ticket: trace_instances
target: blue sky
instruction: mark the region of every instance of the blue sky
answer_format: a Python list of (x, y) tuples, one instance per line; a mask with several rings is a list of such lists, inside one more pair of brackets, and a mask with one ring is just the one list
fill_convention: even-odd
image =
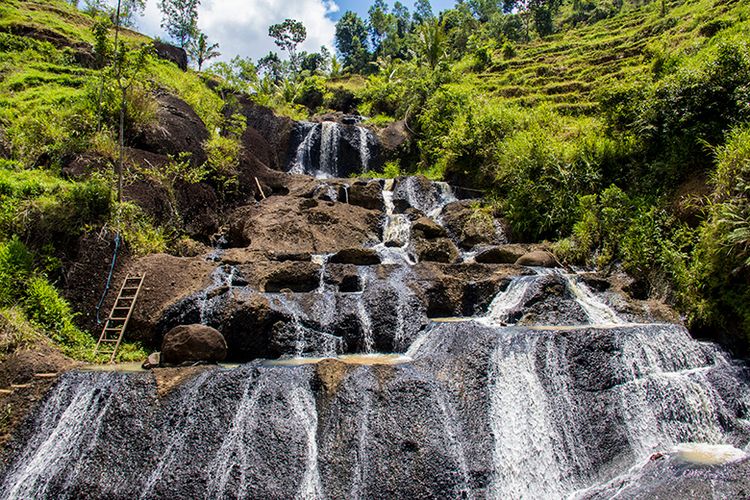
[[(268, 27), (287, 18), (292, 18), (302, 21), (306, 28), (308, 35), (302, 49), (310, 52), (319, 50), (323, 44), (333, 50), (335, 23), (346, 10), (353, 10), (365, 18), (372, 1), (360, 2), (352, 0), (202, 0), (198, 10), (198, 26), (212, 42), (218, 42), (222, 60), (228, 60), (237, 55), (256, 60), (271, 51), (279, 51), (268, 35)], [(161, 14), (157, 6), (157, 0), (147, 0), (145, 12), (138, 22), (138, 28), (147, 35), (167, 40), (168, 38), (160, 26)], [(433, 11), (436, 13), (454, 5), (455, 0), (432, 0)], [(413, 0), (400, 0), (412, 10)], [(390, 6), (396, 0), (388, 0)]]

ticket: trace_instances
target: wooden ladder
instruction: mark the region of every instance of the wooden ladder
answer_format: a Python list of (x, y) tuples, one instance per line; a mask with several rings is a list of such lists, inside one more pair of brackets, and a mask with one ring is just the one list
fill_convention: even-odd
[(145, 275), (134, 275), (128, 274), (123, 282), (108, 318), (105, 323), (95, 351), (95, 355), (102, 354), (109, 354), (110, 358), (109, 363), (113, 363), (118, 349), (120, 345), (126, 328), (131, 316), (137, 298), (141, 290)]

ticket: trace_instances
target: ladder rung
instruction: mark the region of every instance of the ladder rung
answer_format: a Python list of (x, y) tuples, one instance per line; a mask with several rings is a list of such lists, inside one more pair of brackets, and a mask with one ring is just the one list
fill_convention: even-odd
[(101, 341), (99, 342), (117, 342), (120, 340), (118, 339), (114, 339), (104, 338), (99, 340)]
[(129, 310), (132, 308), (129, 306), (116, 306), (112, 308), (115, 309), (120, 309)]
[(103, 329), (106, 331), (120, 331), (122, 330), (122, 326), (118, 327), (107, 327)]
[(128, 318), (126, 317), (110, 317), (109, 320), (114, 321), (120, 321), (125, 320)]

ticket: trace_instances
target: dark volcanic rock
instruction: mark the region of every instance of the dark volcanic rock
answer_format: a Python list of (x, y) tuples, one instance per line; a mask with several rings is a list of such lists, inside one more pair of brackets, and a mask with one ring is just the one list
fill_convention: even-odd
[(178, 67), (184, 71), (187, 71), (188, 61), (187, 54), (185, 50), (176, 46), (157, 40), (153, 40), (153, 45), (157, 56), (162, 59), (175, 63)]
[(502, 222), (493, 218), (488, 212), (471, 209), (471, 201), (459, 201), (446, 205), (442, 213), (442, 222), (452, 237), (458, 242), (460, 247), (469, 250), (478, 245), (500, 245), (508, 242)]
[(452, 240), (445, 238), (438, 238), (430, 240), (419, 238), (412, 240), (412, 245), (415, 253), (418, 257), (419, 261), (437, 262), (448, 263), (454, 263), (459, 258), (458, 250)]
[(334, 253), (340, 250), (357, 246), (362, 247), (380, 242), (381, 220), (378, 212), (342, 203), (320, 203), (314, 200), (280, 196), (274, 196), (254, 206), (243, 207), (232, 214), (229, 221), (230, 227), (229, 238), (233, 246), (247, 246), (250, 251), (286, 253), (308, 253), (313, 254)]
[(475, 258), (476, 262), (482, 263), (501, 264), (514, 264), (520, 258), (527, 253), (528, 249), (521, 245), (508, 244), (508, 245), (493, 247), (480, 251)]
[(348, 188), (348, 201), (350, 204), (360, 206), (368, 209), (384, 211), (384, 207), (381, 184), (377, 181), (373, 181), (366, 183), (356, 182)]
[(203, 148), (203, 144), (209, 137), (208, 131), (200, 118), (189, 105), (177, 97), (162, 91), (158, 91), (155, 96), (158, 104), (156, 115), (156, 123), (146, 127), (131, 141), (135, 147), (157, 154), (178, 156), (182, 152), (190, 152), (192, 161), (196, 164), (203, 164), (206, 160), (206, 155)]
[[(236, 97), (239, 108), (238, 112), (246, 117), (248, 129), (243, 136), (243, 145), (255, 154), (258, 159), (265, 162), (269, 168), (281, 170), (287, 165), (290, 152), (290, 144), (292, 131), (295, 123), (289, 118), (276, 115), (271, 109), (258, 105), (246, 96), (241, 95)], [(258, 136), (262, 137), (265, 141), (262, 152), (258, 150), (257, 142), (253, 139)]]
[[(316, 364), (279, 366), (255, 361), (232, 370), (210, 369), (170, 387), (162, 370), (138, 374), (81, 372), (64, 374), (7, 448), (0, 494), (8, 498), (12, 490), (30, 497), (78, 498), (92, 491), (105, 498), (132, 498), (148, 490), (150, 498), (290, 498), (301, 492), (324, 492), (326, 498), (346, 498), (355, 490), (363, 498), (441, 498), (482, 497), (515, 498), (514, 492), (530, 492), (532, 498), (565, 498), (577, 491), (582, 498), (744, 498), (748, 489), (748, 459), (714, 465), (691, 464), (670, 451), (675, 440), (698, 441), (709, 433), (726, 442), (747, 443), (748, 430), (741, 420), (745, 412), (723, 392), (732, 384), (746, 392), (748, 379), (741, 366), (714, 362), (710, 347), (693, 341), (680, 327), (665, 325), (628, 326), (604, 330), (587, 327), (558, 331), (487, 327), (467, 322), (431, 326), (409, 363), (363, 365), (358, 361), (327, 360)], [(596, 384), (602, 373), (616, 373), (618, 384), (602, 390)], [(645, 347), (655, 356), (632, 364)], [(53, 457), (45, 444), (57, 428)], [(652, 459), (639, 470), (627, 471), (650, 455)], [(155, 454), (152, 443), (164, 442), (164, 453)], [(106, 429), (118, 439), (102, 439), (99, 429)], [(587, 342), (589, 337), (610, 338), (607, 342)], [(80, 412), (96, 416), (80, 419)]]
[(198, 183), (192, 184), (184, 182), (178, 182), (175, 187), (178, 209), (181, 216), (185, 232), (192, 237), (204, 242), (208, 242), (214, 234), (218, 232), (220, 225), (220, 201), (213, 187), (205, 183)]
[(319, 285), (320, 279), (320, 266), (311, 262), (291, 262), (285, 262), (271, 268), (265, 275), (260, 278), (263, 290), (267, 292), (278, 292), (286, 289), (296, 292), (309, 292), (316, 289)]
[(337, 264), (371, 265), (375, 265), (380, 264), (381, 260), (377, 252), (373, 249), (361, 248), (348, 248), (340, 251), (330, 257), (329, 262)]
[(428, 239), (433, 239), (446, 236), (446, 230), (429, 217), (421, 217), (412, 223), (412, 230), (418, 238), (420, 237)]
[(162, 342), (160, 364), (175, 365), (191, 362), (216, 362), (223, 361), (227, 355), (227, 345), (223, 336), (218, 330), (204, 325), (179, 325), (166, 333)]
[(272, 308), (268, 299), (257, 293), (237, 296), (232, 301), (228, 301), (217, 322), (222, 327), (229, 349), (228, 360), (245, 361), (261, 358), (275, 358), (284, 354), (284, 350), (279, 350), (273, 340), (274, 325), (287, 323), (291, 320), (280, 312)]
[(577, 498), (591, 500), (602, 500), (616, 497), (637, 500), (662, 499), (696, 499), (700, 498), (733, 499), (747, 498), (750, 491), (750, 458), (717, 465), (710, 465), (691, 463), (683, 460), (675, 453), (659, 453), (652, 455), (649, 461), (634, 474), (626, 474), (602, 486), (590, 489)]
[(559, 267), (559, 264), (554, 255), (549, 252), (542, 250), (535, 250), (520, 257), (515, 263), (516, 265), (520, 265), (532, 267)]

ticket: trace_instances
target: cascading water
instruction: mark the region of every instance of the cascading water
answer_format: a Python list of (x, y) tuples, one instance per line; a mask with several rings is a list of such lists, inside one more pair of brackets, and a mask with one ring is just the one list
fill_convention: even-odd
[[(297, 133), (301, 138), (288, 169), (289, 173), (311, 175), (317, 178), (346, 177), (350, 174), (363, 172), (369, 169), (373, 155), (371, 150), (377, 142), (372, 133), (365, 127), (357, 125), (344, 125), (331, 121), (325, 121), (320, 123), (300, 122), (298, 126)], [(347, 154), (342, 156), (342, 148), (346, 148)]]
[(531, 285), (537, 278), (537, 276), (521, 276), (513, 279), (504, 291), (500, 292), (493, 300), (489, 307), (487, 315), (479, 320), (484, 323), (501, 325), (507, 324), (511, 318), (513, 314), (518, 312), (523, 305), (524, 299)]
[(383, 242), (374, 247), (381, 257), (382, 262), (386, 264), (399, 264), (401, 263), (412, 264), (416, 263), (407, 250), (410, 240), (411, 226), (411, 222), (406, 215), (395, 213), (395, 206), (393, 200), (395, 183), (394, 179), (385, 179), (382, 194), (385, 210), (385, 216), (383, 228)]
[[(266, 331), (243, 323), (254, 307), (265, 310), (281, 360), (255, 360), (231, 369), (212, 367), (173, 389), (158, 375), (81, 372), (64, 374), (17, 435), (2, 465), (1, 498), (510, 498), (551, 499), (595, 495), (639, 476), (628, 472), (657, 452), (690, 454), (703, 441), (742, 463), (750, 442), (750, 372), (714, 345), (695, 341), (683, 327), (644, 320), (625, 323), (608, 303), (611, 296), (593, 291), (582, 276), (538, 268), (522, 270), (504, 265), (417, 262), (409, 252), (417, 209), (439, 223), (446, 204), (456, 199), (447, 185), (409, 178), (383, 181), (383, 211), (365, 210), (375, 226), (382, 220), (383, 239), (375, 248), (382, 264), (344, 263), (321, 251), (290, 254), (258, 266), (222, 263), (220, 252), (208, 288), (184, 298), (174, 323), (205, 322), (221, 329), (221, 321), (241, 322), (241, 339), (253, 344)], [(334, 166), (336, 124), (311, 124), (298, 155), (300, 163)], [(309, 272), (304, 291), (267, 292), (251, 279), (270, 270)], [(455, 306), (473, 316), (454, 322), (428, 321), (427, 309), (434, 304)], [(329, 205), (343, 203), (330, 181), (306, 192)], [(544, 312), (576, 309), (576, 322), (549, 325)], [(232, 310), (232, 301), (252, 297), (259, 299)], [(482, 291), (485, 313), (473, 302)], [(307, 208), (306, 217), (321, 217)], [(369, 246), (362, 255), (374, 256)]]
[(612, 309), (595, 295), (588, 287), (573, 275), (565, 275), (568, 288), (573, 294), (576, 300), (583, 308), (589, 320), (592, 324), (609, 325), (623, 324), (624, 323)]
[(320, 154), (319, 171), (322, 176), (334, 176), (337, 172), (338, 152), (340, 137), (340, 133), (339, 124), (334, 122), (323, 122), (321, 125)]

